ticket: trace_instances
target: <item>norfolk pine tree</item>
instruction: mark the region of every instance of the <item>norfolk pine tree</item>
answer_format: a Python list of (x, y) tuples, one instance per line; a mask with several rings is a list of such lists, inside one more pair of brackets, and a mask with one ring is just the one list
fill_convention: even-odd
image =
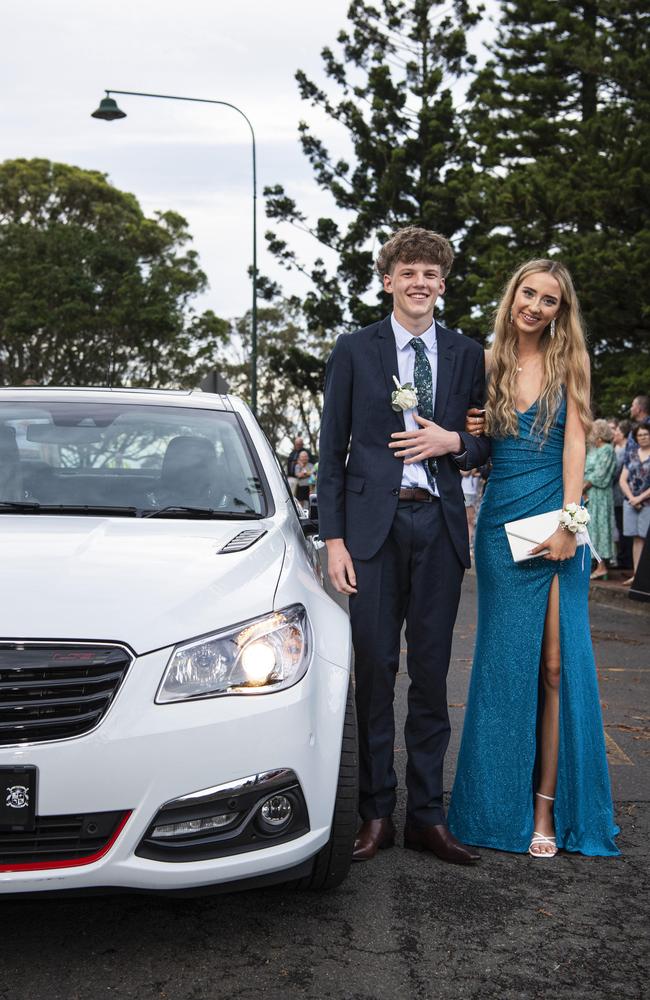
[(466, 204), (468, 230), (463, 247), (474, 303), (480, 308), (460, 320), (467, 333), (489, 328), (490, 313), (508, 276), (517, 265), (530, 257), (551, 256), (562, 260), (571, 269), (585, 316), (594, 363), (594, 399), (601, 412), (619, 411), (625, 399), (647, 389), (650, 378), (650, 309), (650, 233), (648, 227), (648, 193), (650, 189), (650, 60), (648, 50), (650, 12), (647, 5), (604, 0), (576, 3), (546, 0), (504, 1), (491, 61), (480, 71), (469, 92), (468, 139), (475, 152), (477, 171)]
[[(473, 173), (451, 89), (452, 83), (462, 77), (474, 60), (467, 50), (466, 33), (480, 19), (480, 6), (457, 0), (451, 4), (426, 0), (382, 0), (376, 3), (352, 3), (348, 12), (349, 26), (338, 35), (339, 52), (326, 47), (322, 53), (325, 71), (340, 96), (334, 97), (313, 83), (301, 70), (296, 75), (302, 99), (321, 109), (348, 132), (353, 162), (334, 158), (305, 122), (300, 123), (300, 140), (319, 186), (329, 193), (346, 223), (323, 217), (311, 223), (280, 184), (266, 189), (268, 217), (309, 230), (322, 246), (335, 251), (338, 263), (332, 272), (319, 257), (311, 268), (299, 261), (287, 241), (273, 232), (267, 233), (268, 246), (284, 266), (305, 271), (313, 283), (302, 304), (309, 327), (327, 336), (368, 323), (389, 309), (382, 294), (374, 304), (366, 299), (373, 282), (373, 258), (379, 246), (395, 228), (415, 224), (437, 230), (453, 240), (465, 229), (462, 195)], [(462, 265), (452, 273), (452, 292), (444, 306), (445, 321), (452, 326), (467, 310)]]

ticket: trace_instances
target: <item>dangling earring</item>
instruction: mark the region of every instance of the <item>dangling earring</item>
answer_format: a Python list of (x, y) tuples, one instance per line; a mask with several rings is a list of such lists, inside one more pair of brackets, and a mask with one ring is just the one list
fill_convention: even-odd
[(514, 322), (513, 318), (512, 309), (510, 309), (509, 314), (509, 322), (512, 324)]
[(553, 338), (555, 337), (556, 329), (556, 321), (554, 317), (550, 325), (550, 337)]

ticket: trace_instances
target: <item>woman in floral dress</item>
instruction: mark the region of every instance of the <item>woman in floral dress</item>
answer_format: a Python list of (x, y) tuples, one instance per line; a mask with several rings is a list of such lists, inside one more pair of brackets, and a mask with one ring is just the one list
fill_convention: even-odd
[[(646, 424), (640, 424), (632, 433), (636, 447), (630, 451), (626, 457), (620, 479), (621, 489), (624, 495), (624, 534), (633, 539), (633, 553), (634, 573), (636, 573), (646, 537), (650, 528), (650, 427)], [(634, 581), (634, 576), (624, 582), (629, 585)]]
[(589, 531), (594, 547), (600, 556), (602, 561), (591, 575), (591, 579), (606, 579), (608, 574), (608, 562), (615, 554), (613, 538), (613, 484), (616, 472), (616, 454), (612, 444), (613, 430), (605, 419), (599, 419), (593, 422), (591, 437), (591, 444), (586, 457), (583, 492), (588, 499), (588, 506), (590, 517)]

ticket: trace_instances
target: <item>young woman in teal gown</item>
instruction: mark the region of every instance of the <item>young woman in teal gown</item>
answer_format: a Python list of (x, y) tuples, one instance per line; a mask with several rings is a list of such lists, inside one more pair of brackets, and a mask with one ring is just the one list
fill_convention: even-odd
[(597, 680), (588, 619), (589, 554), (561, 524), (545, 542), (531, 549), (531, 560), (513, 562), (503, 525), (509, 521), (581, 504), (587, 433), (590, 427), (589, 366), (578, 303), (568, 270), (558, 262), (538, 259), (520, 267), (510, 280), (497, 311), (493, 346), (487, 354), (488, 384), (485, 424), (492, 441), (492, 470), (481, 506), (475, 537), (475, 558), (478, 586), (477, 640), (461, 747), (448, 818), (449, 828), (463, 842), (507, 851), (531, 853), (536, 858), (552, 858), (559, 848), (588, 855), (618, 855)]

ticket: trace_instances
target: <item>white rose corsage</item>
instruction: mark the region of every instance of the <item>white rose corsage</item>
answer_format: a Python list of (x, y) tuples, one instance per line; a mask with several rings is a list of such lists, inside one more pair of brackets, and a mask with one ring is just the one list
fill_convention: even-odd
[(587, 526), (590, 521), (590, 516), (586, 508), (574, 503), (569, 503), (560, 511), (559, 522), (560, 526), (574, 534), (587, 531)]
[(394, 374), (393, 378), (396, 388), (391, 395), (391, 405), (393, 410), (397, 412), (404, 411), (417, 407), (418, 403), (418, 398), (417, 393), (414, 387), (411, 383), (406, 383), (402, 386)]

